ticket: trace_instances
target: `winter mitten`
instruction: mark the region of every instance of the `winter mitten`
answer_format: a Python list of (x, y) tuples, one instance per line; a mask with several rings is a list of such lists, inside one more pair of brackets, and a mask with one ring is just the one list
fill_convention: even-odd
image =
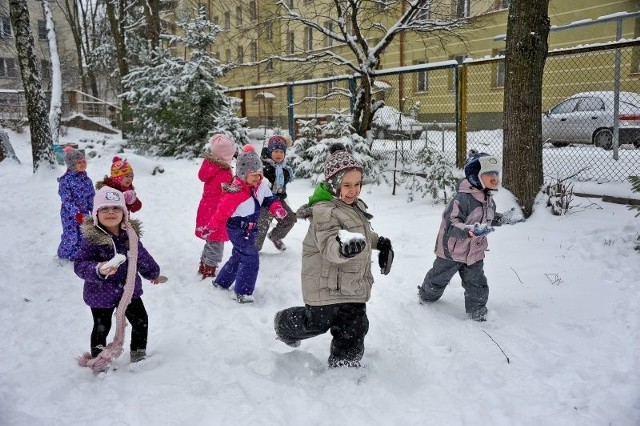
[(471, 231), (475, 237), (484, 237), (495, 230), (493, 227), (479, 224), (480, 223), (476, 223)]
[(126, 190), (128, 191), (124, 191), (124, 193), (125, 203), (128, 205), (135, 203), (136, 199), (137, 199), (136, 194), (134, 190)]
[(286, 217), (288, 213), (287, 212), (284, 208), (280, 207), (274, 209), (273, 216), (278, 219), (282, 219)]
[(78, 224), (82, 224), (84, 220), (84, 215), (81, 213), (77, 213), (75, 216), (75, 220)]
[(345, 257), (351, 258), (362, 252), (366, 246), (366, 242), (364, 239), (360, 239), (354, 238), (347, 242), (342, 242), (338, 236), (336, 236), (336, 240), (340, 243), (340, 254)]
[(206, 240), (215, 232), (216, 232), (216, 228), (210, 228), (206, 226), (205, 226), (201, 228), (202, 230), (202, 234), (201, 232), (202, 237)]
[(499, 220), (501, 224), (508, 224), (510, 225), (522, 222), (525, 220), (520, 213), (516, 212), (515, 208), (511, 208), (511, 209), (501, 214)]
[(387, 275), (390, 271), (393, 262), (394, 256), (394, 252), (391, 243), (389, 239), (384, 237), (380, 237), (376, 247), (379, 251), (378, 260), (382, 275)]

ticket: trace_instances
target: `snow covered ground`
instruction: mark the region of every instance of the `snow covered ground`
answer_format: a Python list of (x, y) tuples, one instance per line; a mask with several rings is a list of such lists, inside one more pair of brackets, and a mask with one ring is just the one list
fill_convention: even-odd
[[(128, 364), (128, 349), (116, 362), (117, 370), (96, 376), (90, 370), (77, 366), (74, 358), (88, 349), (92, 322), (89, 308), (82, 302), (82, 281), (75, 276), (71, 264), (59, 265), (54, 258), (61, 231), (56, 179), (64, 169), (33, 175), (28, 135), (9, 134), (22, 164), (0, 163), (0, 341), (5, 342), (0, 359), (0, 425), (460, 425), (640, 425), (640, 253), (633, 249), (640, 221), (624, 206), (577, 198), (569, 215), (555, 218), (540, 204), (529, 221), (492, 232), (485, 266), (491, 290), (487, 323), (476, 323), (465, 319), (462, 285), (456, 276), (440, 301), (427, 307), (417, 303), (416, 289), (434, 260), (433, 247), (443, 207), (422, 199), (408, 205), (403, 194), (392, 196), (389, 187), (366, 185), (361, 196), (369, 205), (375, 230), (392, 240), (397, 258), (388, 277), (374, 272), (376, 281), (368, 310), (370, 324), (363, 369), (326, 370), (330, 335), (306, 341), (294, 350), (275, 340), (272, 319), (278, 309), (301, 304), (300, 273), (301, 243), (308, 225), (301, 220), (286, 239), (287, 251), (280, 253), (266, 241), (253, 305), (241, 305), (196, 275), (202, 243), (192, 234), (202, 186), (197, 177), (199, 161), (163, 159), (151, 160), (126, 152), (136, 174), (134, 183), (144, 208), (134, 216), (144, 222), (143, 242), (170, 281), (157, 287), (146, 283), (143, 299), (150, 317), (149, 359), (137, 365)], [(114, 150), (98, 144), (98, 157), (89, 159), (88, 173), (94, 181), (108, 173)], [(289, 185), (290, 203), (296, 209), (312, 192), (309, 181), (301, 180)], [(75, 143), (104, 137), (72, 129), (62, 141)], [(515, 205), (508, 191), (497, 192), (499, 212)], [(150, 174), (158, 163), (165, 173)]]

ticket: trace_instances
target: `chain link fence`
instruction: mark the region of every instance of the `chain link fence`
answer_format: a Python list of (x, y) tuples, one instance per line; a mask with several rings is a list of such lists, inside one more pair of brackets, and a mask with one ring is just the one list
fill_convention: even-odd
[[(550, 52), (546, 63), (543, 90), (543, 167), (545, 176), (562, 179), (571, 176), (577, 180), (623, 181), (631, 174), (640, 174), (640, 41)], [(393, 168), (415, 161), (420, 150), (426, 146), (443, 153), (447, 160), (459, 164), (470, 148), (502, 157), (503, 134), (504, 59), (498, 57), (484, 60), (416, 65), (399, 69), (378, 71), (373, 95), (375, 100), (384, 102), (384, 106), (377, 111), (372, 126), (372, 151), (385, 161), (393, 162)], [(315, 120), (319, 126), (330, 121), (333, 114), (350, 114), (357, 79), (349, 75), (311, 80), (230, 89), (228, 94), (242, 99), (242, 115), (247, 117), (249, 127), (269, 129), (278, 128), (287, 130), (296, 138), (301, 121)]]

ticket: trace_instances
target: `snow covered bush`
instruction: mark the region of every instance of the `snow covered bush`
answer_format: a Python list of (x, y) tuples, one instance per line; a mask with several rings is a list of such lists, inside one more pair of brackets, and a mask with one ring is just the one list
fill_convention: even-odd
[(455, 186), (460, 178), (456, 172), (455, 164), (448, 160), (445, 155), (441, 152), (428, 146), (426, 146), (418, 152), (415, 162), (405, 165), (401, 175), (400, 181), (408, 192), (408, 201), (413, 202), (418, 194), (422, 198), (431, 197), (436, 204), (440, 202), (447, 203), (455, 192)]
[[(329, 122), (324, 125), (318, 125), (316, 120), (304, 121), (300, 120), (301, 127), (300, 131), (301, 137), (294, 142), (289, 164), (293, 167), (297, 177), (302, 178), (310, 178), (313, 185), (324, 179), (324, 164), (330, 146), (335, 143), (342, 143), (348, 151), (352, 153), (356, 160), (362, 164), (365, 183), (378, 183), (381, 177), (382, 165), (371, 151), (370, 145), (365, 139), (354, 133), (350, 125), (351, 116), (338, 112), (332, 116)], [(322, 139), (317, 141), (318, 135), (322, 135)]]
[[(153, 52), (149, 63), (134, 68), (122, 79), (126, 90), (121, 96), (129, 100), (132, 120), (128, 135), (132, 146), (143, 152), (164, 156), (189, 157), (199, 155), (210, 133), (224, 131), (231, 135), (241, 137), (243, 120), (235, 119), (230, 100), (223, 92), (223, 87), (214, 81), (224, 72), (221, 63), (211, 56), (209, 49), (220, 29), (206, 18), (202, 8), (196, 18), (181, 18), (176, 24), (184, 35), (173, 35), (169, 37), (169, 47), (161, 47)], [(169, 48), (177, 43), (185, 47), (189, 55), (188, 59), (172, 56)]]

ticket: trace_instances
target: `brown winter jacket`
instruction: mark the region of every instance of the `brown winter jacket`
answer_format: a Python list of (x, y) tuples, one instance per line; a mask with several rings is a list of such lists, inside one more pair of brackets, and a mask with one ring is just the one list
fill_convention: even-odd
[(496, 207), (492, 197), (491, 191), (485, 191), (471, 186), (467, 178), (458, 183), (457, 193), (445, 209), (437, 238), (435, 252), (438, 257), (471, 265), (484, 258), (488, 245), (487, 237), (469, 237), (469, 232), (475, 223), (497, 226), (500, 224), (493, 220), (496, 216)]
[[(371, 268), (372, 249), (376, 248), (378, 236), (371, 228), (369, 220), (373, 217), (366, 212), (367, 207), (365, 203), (358, 199), (353, 205), (349, 205), (336, 198), (328, 201), (319, 201), (311, 206), (312, 216), (307, 234), (303, 241), (302, 276), (302, 290), (304, 303), (315, 306), (327, 305), (339, 303), (364, 303), (369, 300), (373, 283)], [(362, 252), (352, 258), (343, 257), (340, 253), (339, 244), (336, 238), (341, 229), (364, 235), (367, 247)]]

